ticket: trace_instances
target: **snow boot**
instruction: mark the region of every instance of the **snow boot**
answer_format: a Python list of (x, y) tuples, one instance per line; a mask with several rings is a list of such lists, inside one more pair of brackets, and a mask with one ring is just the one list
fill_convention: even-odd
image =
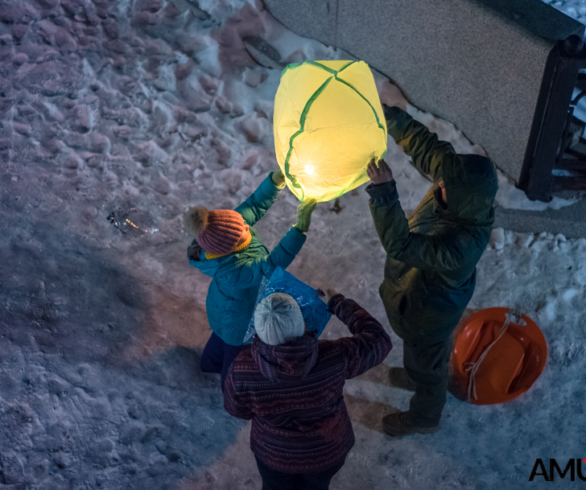
[(391, 367), (388, 373), (388, 377), (391, 385), (405, 390), (412, 391), (416, 391), (416, 384), (408, 375), (404, 368), (396, 367)]
[(427, 434), (435, 433), (439, 428), (439, 424), (432, 427), (423, 427), (416, 425), (412, 419), (409, 411), (401, 411), (389, 414), (382, 418), (382, 424), (384, 432), (388, 435), (397, 437), (411, 435), (416, 433)]

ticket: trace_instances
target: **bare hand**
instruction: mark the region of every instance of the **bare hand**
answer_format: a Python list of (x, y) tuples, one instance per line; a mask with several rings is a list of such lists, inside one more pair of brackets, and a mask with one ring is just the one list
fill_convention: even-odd
[(320, 288), (320, 289), (316, 290), (318, 291), (318, 297), (322, 297), (326, 303), (327, 304), (332, 297), (337, 295), (338, 293), (337, 291), (332, 288), (325, 288), (325, 293), (324, 290)]
[(393, 175), (391, 170), (387, 163), (382, 159), (378, 161), (378, 166), (376, 165), (374, 157), (367, 166), (367, 175), (371, 180), (373, 184), (380, 184), (392, 181), (393, 179)]

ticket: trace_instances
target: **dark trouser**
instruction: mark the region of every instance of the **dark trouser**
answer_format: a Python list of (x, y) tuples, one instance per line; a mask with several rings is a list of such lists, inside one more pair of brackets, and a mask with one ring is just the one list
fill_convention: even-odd
[(242, 348), (242, 346), (233, 346), (224, 342), (221, 338), (213, 332), (205, 347), (201, 358), (200, 365), (203, 372), (221, 373), (221, 384), (222, 390), (227, 373), (230, 366)]
[(263, 481), (262, 490), (328, 490), (332, 478), (342, 467), (345, 461), (331, 469), (319, 473), (307, 474), (292, 474), (284, 473), (271, 469), (263, 463), (255, 456), (258, 468)]
[(408, 375), (417, 385), (415, 393), (411, 399), (409, 411), (414, 422), (421, 427), (433, 427), (438, 425), (445, 402), (448, 382), (448, 365), (451, 349), (451, 339), (446, 340), (430, 345), (423, 346), (404, 342), (404, 366)]

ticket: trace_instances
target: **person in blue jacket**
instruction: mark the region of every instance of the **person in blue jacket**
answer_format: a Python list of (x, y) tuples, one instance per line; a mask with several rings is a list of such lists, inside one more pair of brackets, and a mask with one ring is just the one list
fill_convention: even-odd
[(299, 206), (296, 223), (271, 252), (263, 245), (253, 225), (260, 220), (275, 201), (285, 185), (285, 178), (281, 171), (277, 170), (269, 175), (248, 199), (234, 210), (209, 210), (204, 207), (191, 207), (184, 216), (185, 229), (196, 237), (188, 248), (189, 263), (212, 278), (206, 301), (206, 308), (209, 324), (213, 332), (204, 349), (201, 360), (201, 369), (205, 372), (221, 373), (222, 390), (228, 369), (242, 347), (247, 329), (253, 314), (260, 285), (263, 277), (269, 278), (277, 267), (287, 268), (291, 263), (304, 244), (311, 219), (311, 214), (318, 204), (315, 199), (305, 199)]

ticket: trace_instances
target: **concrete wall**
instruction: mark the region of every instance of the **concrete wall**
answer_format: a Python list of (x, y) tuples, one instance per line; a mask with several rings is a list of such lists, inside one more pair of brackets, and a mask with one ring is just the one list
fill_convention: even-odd
[(472, 141), (483, 146), (498, 167), (517, 180), (520, 173), (546, 59), (555, 41), (573, 34), (583, 35), (585, 26), (538, 0), (361, 0), (264, 0), (270, 12), (287, 27), (298, 34), (344, 49), (394, 80), (414, 105), (450, 121), (465, 132)]

